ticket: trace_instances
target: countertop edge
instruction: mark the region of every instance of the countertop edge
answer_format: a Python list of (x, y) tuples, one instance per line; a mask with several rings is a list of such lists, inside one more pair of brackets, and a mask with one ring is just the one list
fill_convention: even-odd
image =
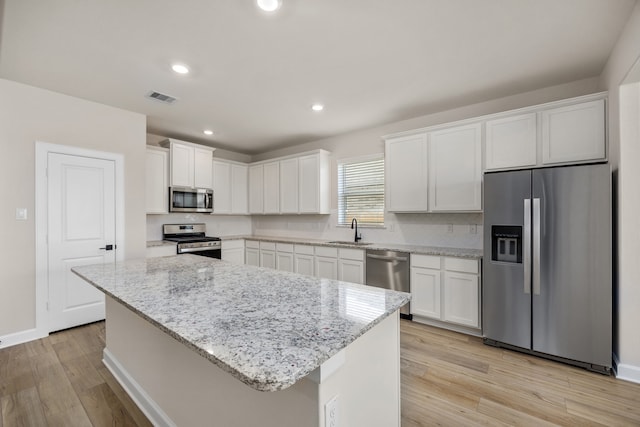
[(291, 238), (287, 238), (268, 236), (242, 235), (233, 235), (229, 236), (220, 237), (222, 241), (239, 240), (249, 240), (279, 243), (299, 244), (309, 246), (320, 246), (340, 248), (365, 250), (369, 249), (376, 250), (386, 250), (408, 252), (419, 255), (447, 256), (451, 257), (481, 260), (483, 257), (483, 249), (444, 247), (414, 245), (387, 243), (355, 244), (336, 244), (326, 240), (319, 239)]

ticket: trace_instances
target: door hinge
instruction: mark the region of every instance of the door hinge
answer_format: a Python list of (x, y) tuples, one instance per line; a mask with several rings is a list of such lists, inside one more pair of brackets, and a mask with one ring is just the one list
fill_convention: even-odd
[(49, 303), (47, 300), (46, 305), (46, 310), (49, 311)]

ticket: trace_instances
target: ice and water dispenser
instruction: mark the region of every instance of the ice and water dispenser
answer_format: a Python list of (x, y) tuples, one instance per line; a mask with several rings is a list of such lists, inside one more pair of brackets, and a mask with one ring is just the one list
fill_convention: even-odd
[(522, 263), (522, 226), (508, 226), (492, 225), (491, 230), (492, 248), (491, 259), (498, 262), (517, 263)]

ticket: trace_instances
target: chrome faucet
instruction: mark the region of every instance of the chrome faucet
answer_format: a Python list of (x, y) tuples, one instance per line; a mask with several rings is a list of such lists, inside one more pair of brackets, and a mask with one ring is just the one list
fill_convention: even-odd
[(361, 233), (359, 236), (358, 231), (357, 220), (355, 217), (352, 219), (351, 228), (352, 229), (354, 229), (354, 223), (355, 225), (355, 233), (354, 242), (356, 243), (360, 240), (362, 239)]

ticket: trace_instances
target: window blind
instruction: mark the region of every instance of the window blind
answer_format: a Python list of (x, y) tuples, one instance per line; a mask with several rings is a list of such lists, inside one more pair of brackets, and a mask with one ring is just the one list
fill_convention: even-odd
[(384, 189), (384, 158), (381, 156), (364, 160), (338, 162), (338, 225), (350, 225), (353, 217), (357, 219), (359, 225), (370, 226), (384, 226), (384, 208), (385, 204)]

